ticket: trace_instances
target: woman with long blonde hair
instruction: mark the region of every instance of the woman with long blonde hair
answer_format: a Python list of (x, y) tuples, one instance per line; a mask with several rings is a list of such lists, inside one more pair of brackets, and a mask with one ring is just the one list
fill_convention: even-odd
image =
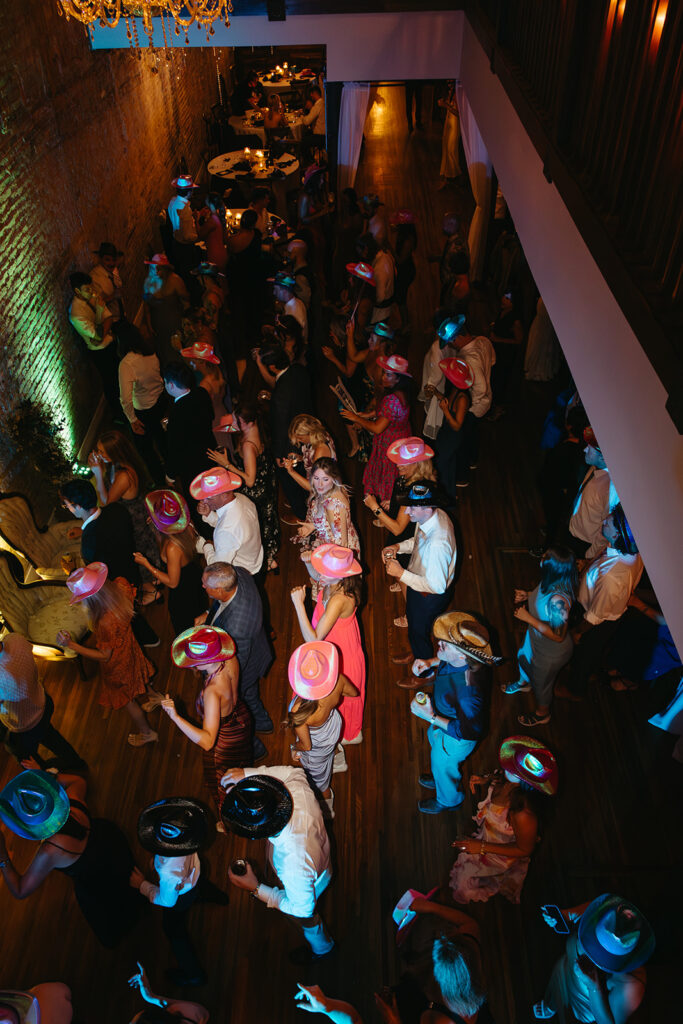
[[(100, 562), (94, 562), (72, 572), (67, 580), (67, 586), (72, 593), (71, 603), (82, 603), (89, 620), (95, 643), (94, 649), (74, 642), (68, 630), (60, 630), (57, 635), (57, 643), (83, 657), (100, 662), (101, 683), (100, 704), (112, 710), (125, 708), (138, 730), (128, 735), (128, 742), (132, 747), (158, 741), (158, 735), (149, 725), (143, 711), (157, 707), (162, 697), (148, 685), (156, 670), (140, 648), (132, 630), (134, 587), (122, 577), (109, 582), (107, 566)], [(148, 702), (140, 708), (135, 698), (147, 692)]]
[(294, 468), (298, 463), (297, 457), (291, 457), (284, 460), (284, 467), (297, 484), (307, 491), (312, 491), (310, 480), (313, 465), (318, 459), (325, 458), (329, 460), (336, 460), (336, 453), (334, 441), (322, 422), (314, 416), (307, 414), (299, 414), (290, 423), (288, 434), (290, 442), (301, 450), (301, 457), (305, 471), (305, 475), (298, 473)]

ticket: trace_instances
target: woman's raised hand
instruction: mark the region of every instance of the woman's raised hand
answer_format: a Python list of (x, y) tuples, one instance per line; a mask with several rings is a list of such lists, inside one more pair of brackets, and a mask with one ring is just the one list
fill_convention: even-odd
[(290, 594), (291, 599), (294, 605), (303, 604), (306, 594), (306, 587), (302, 585), (291, 589)]
[(232, 467), (228, 459), (226, 454), (217, 450), (207, 449), (207, 457), (213, 462), (223, 467), (223, 468), (232, 470)]

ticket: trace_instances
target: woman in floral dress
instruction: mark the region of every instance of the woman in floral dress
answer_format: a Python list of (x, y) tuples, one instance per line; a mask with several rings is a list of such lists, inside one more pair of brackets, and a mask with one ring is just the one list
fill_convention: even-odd
[(320, 545), (329, 543), (352, 549), (356, 556), (360, 556), (360, 545), (358, 533), (351, 519), (350, 504), (346, 488), (342, 482), (338, 464), (333, 459), (321, 458), (314, 463), (310, 479), (311, 487), (311, 496), (309, 500), (306, 521), (299, 529), (297, 538), (303, 548), (301, 557), (316, 585), (313, 597), (317, 596), (317, 587), (318, 575), (311, 563), (311, 552)]
[(407, 371), (407, 359), (394, 355), (388, 357), (380, 356), (376, 362), (383, 369), (382, 382), (385, 392), (375, 414), (360, 414), (344, 409), (341, 413), (344, 419), (374, 434), (371, 454), (363, 476), (364, 494), (374, 494), (383, 507), (388, 507), (397, 474), (397, 466), (387, 458), (387, 448), (395, 441), (410, 434), (410, 398), (411, 378)]
[(277, 509), (277, 489), (273, 457), (263, 442), (258, 422), (258, 409), (255, 403), (240, 399), (234, 406), (234, 422), (239, 431), (234, 461), (230, 461), (224, 451), (209, 450), (208, 455), (210, 459), (242, 478), (245, 483), (240, 492), (253, 501), (257, 509), (265, 558), (268, 571), (279, 572), (277, 557), (280, 545), (280, 527)]

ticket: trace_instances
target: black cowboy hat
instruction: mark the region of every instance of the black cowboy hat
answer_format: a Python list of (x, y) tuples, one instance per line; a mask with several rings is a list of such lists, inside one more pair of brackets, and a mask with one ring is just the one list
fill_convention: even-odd
[(425, 479), (419, 479), (412, 482), (406, 493), (402, 497), (402, 504), (406, 507), (444, 508), (447, 504), (447, 500), (436, 484), (432, 481)]
[(183, 856), (195, 852), (205, 845), (208, 838), (211, 817), (205, 806), (195, 799), (180, 797), (170, 797), (156, 802), (146, 807), (141, 813), (138, 820), (138, 837), (142, 846), (151, 852), (165, 856)]
[(113, 257), (117, 258), (124, 255), (122, 251), (118, 250), (113, 243), (105, 241), (101, 243), (98, 250), (93, 250), (94, 253), (100, 257), (105, 256)]
[(287, 788), (280, 780), (264, 775), (252, 775), (243, 779), (228, 791), (221, 810), (223, 822), (237, 835), (255, 839), (273, 836), (280, 832), (291, 818), (293, 807), (293, 800)]

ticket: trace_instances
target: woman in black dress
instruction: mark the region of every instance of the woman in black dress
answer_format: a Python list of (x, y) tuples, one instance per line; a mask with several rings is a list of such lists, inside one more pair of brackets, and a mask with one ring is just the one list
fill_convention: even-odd
[(179, 633), (192, 626), (196, 618), (207, 609), (207, 597), (202, 585), (202, 569), (196, 554), (197, 534), (189, 519), (189, 513), (185, 500), (179, 493), (169, 490), (158, 490), (146, 495), (145, 502), (150, 520), (157, 533), (161, 559), (166, 565), (165, 571), (155, 566), (140, 552), (133, 553), (136, 563), (148, 569), (157, 583), (169, 587), (168, 610), (174, 630)]

